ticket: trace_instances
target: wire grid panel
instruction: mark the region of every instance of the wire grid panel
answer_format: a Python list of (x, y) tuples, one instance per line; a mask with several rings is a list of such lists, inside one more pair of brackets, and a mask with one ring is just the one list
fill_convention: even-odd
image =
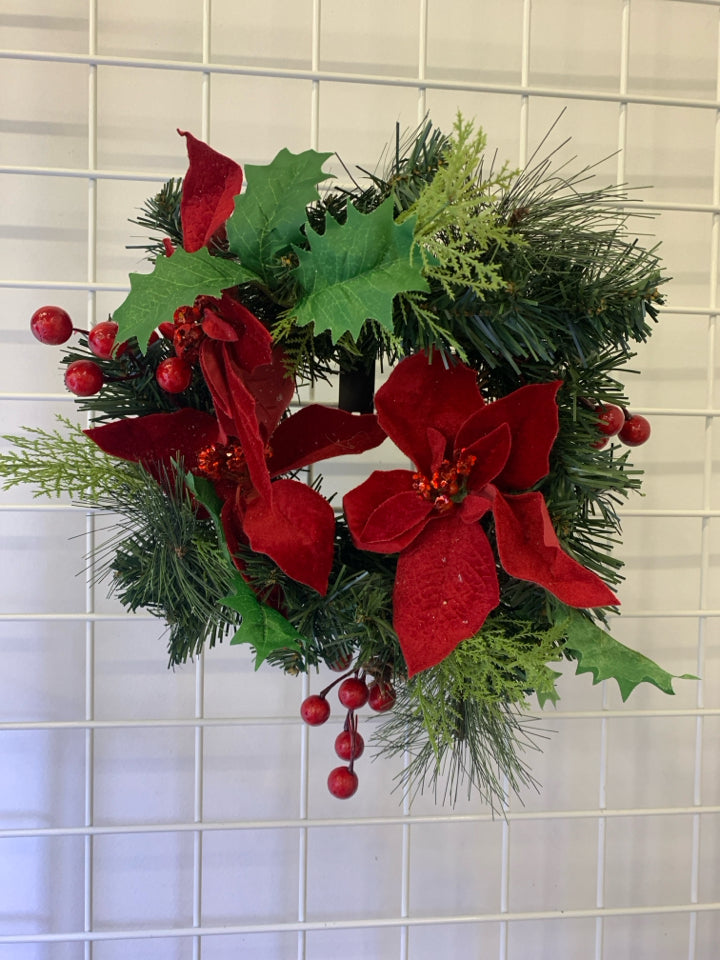
[[(251, 958), (423, 960), (440, 954), (499, 958), (714, 960), (720, 938), (720, 761), (720, 598), (717, 582), (720, 487), (717, 477), (717, 265), (720, 212), (718, 153), (718, 3), (671, 0), (366, 0), (361, 10), (344, 0), (268, 0), (261, 5), (233, 0), (65, 0), (6, 0), (0, 13), (2, 227), (0, 433), (13, 433), (21, 424), (47, 427), (74, 408), (61, 391), (55, 354), (28, 341), (27, 318), (41, 302), (62, 302), (80, 325), (102, 319), (120, 303), (138, 262), (128, 218), (163, 180), (185, 168), (177, 127), (193, 131), (241, 162), (267, 162), (279, 148), (337, 150), (347, 163), (371, 169), (398, 121), (408, 128), (427, 113), (448, 129), (458, 109), (480, 121), (502, 160), (523, 164), (565, 107), (550, 146), (572, 134), (578, 165), (598, 161), (597, 178), (646, 186), (645, 206), (662, 217), (639, 228), (657, 233), (673, 283), (658, 332), (637, 358), (644, 376), (628, 380), (634, 409), (652, 417), (654, 439), (633, 458), (647, 472), (644, 497), (625, 509), (623, 613), (613, 633), (677, 673), (698, 672), (702, 681), (678, 681), (672, 701), (648, 686), (623, 705), (613, 684), (592, 687), (588, 677), (562, 679), (560, 706), (541, 720), (553, 732), (532, 765), (543, 791), (511, 802), (505, 822), (471, 799), (445, 809), (426, 795), (406, 805), (392, 791), (393, 765), (362, 763), (360, 791), (348, 805), (333, 800), (324, 789), (336, 727), (307, 732), (298, 721), (299, 701), (324, 678), (293, 682), (268, 669), (254, 673), (248, 654), (222, 646), (185, 669), (167, 672), (161, 627), (149, 617), (131, 616), (84, 581), (84, 557), (103, 532), (66, 502), (44, 503), (15, 488), (0, 498), (0, 642), (4, 667), (0, 681), (0, 960)], [(379, 457), (323, 472), (342, 490)]]

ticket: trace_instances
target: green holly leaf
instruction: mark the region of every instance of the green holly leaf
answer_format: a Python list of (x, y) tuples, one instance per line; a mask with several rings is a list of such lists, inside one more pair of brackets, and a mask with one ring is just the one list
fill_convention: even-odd
[(198, 502), (206, 508), (214, 524), (219, 544), (230, 565), (234, 566), (231, 554), (227, 544), (221, 519), (221, 513), (223, 502), (217, 493), (211, 481), (204, 477), (194, 475), (190, 472), (186, 472), (184, 477), (186, 486)]
[(645, 681), (653, 684), (666, 694), (673, 695), (672, 679), (698, 679), (693, 675), (687, 674), (677, 677), (669, 673), (644, 655), (622, 644), (594, 623), (576, 611), (568, 611), (568, 615), (565, 650), (578, 660), (576, 674), (592, 672), (594, 685), (605, 679), (614, 678), (618, 684), (623, 701), (627, 699), (637, 685)]
[(156, 261), (154, 269), (150, 274), (130, 274), (131, 291), (113, 315), (119, 329), (117, 338), (119, 342), (135, 336), (141, 349), (145, 349), (152, 333), (161, 322), (172, 321), (174, 311), (180, 306), (192, 304), (198, 295), (220, 296), (222, 291), (254, 278), (237, 262), (219, 257), (211, 256), (205, 248), (191, 254), (178, 247), (170, 257), (161, 257)]
[(276, 610), (260, 602), (250, 587), (239, 574), (233, 580), (232, 593), (218, 601), (241, 614), (242, 623), (230, 641), (231, 645), (249, 643), (255, 649), (255, 669), (257, 670), (270, 654), (279, 649), (300, 651), (299, 634), (285, 618)]
[(549, 700), (555, 707), (561, 698), (555, 686), (555, 680), (563, 675), (560, 672), (552, 670), (546, 666), (546, 671), (548, 682), (546, 686), (542, 687), (537, 687), (535, 691), (540, 708), (544, 709), (545, 705)]
[(392, 333), (392, 307), (395, 294), (406, 291), (429, 291), (428, 284), (422, 275), (420, 255), (413, 257), (414, 218), (410, 218), (399, 225), (394, 222), (392, 197), (371, 212), (364, 215), (349, 203), (347, 210), (347, 222), (342, 225), (328, 216), (325, 231), (321, 236), (308, 230), (309, 251), (297, 250), (299, 265), (294, 272), (303, 292), (293, 314), (297, 324), (303, 326), (314, 322), (316, 334), (329, 329), (334, 343), (348, 331), (356, 339), (367, 318), (373, 318)]
[(268, 166), (245, 165), (247, 190), (235, 199), (235, 210), (226, 223), (226, 228), (230, 252), (239, 257), (245, 267), (261, 277), (274, 256), (282, 250), (302, 241), (301, 226), (306, 223), (306, 207), (319, 198), (317, 185), (330, 176), (322, 171), (322, 165), (332, 154), (309, 150), (296, 155), (284, 148)]

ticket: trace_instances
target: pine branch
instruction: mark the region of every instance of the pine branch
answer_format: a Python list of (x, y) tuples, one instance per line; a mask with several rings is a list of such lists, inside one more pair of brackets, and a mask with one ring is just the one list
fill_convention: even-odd
[[(532, 727), (534, 720), (512, 705), (465, 700), (452, 703), (442, 700), (442, 714), (433, 708), (433, 696), (442, 696), (441, 691), (429, 689), (420, 695), (406, 687), (401, 687), (394, 707), (388, 718), (374, 734), (371, 743), (378, 749), (378, 755), (390, 757), (410, 755), (410, 759), (397, 777), (397, 787), (411, 799), (427, 790), (431, 791), (436, 802), (455, 804), (464, 785), (468, 799), (474, 790), (493, 811), (502, 813), (507, 801), (506, 780), (508, 791), (517, 795), (527, 788), (538, 787), (524, 754), (541, 749), (537, 740), (547, 734)], [(430, 721), (428, 712), (432, 708), (436, 719)]]
[(167, 181), (156, 195), (146, 200), (138, 217), (129, 221), (151, 232), (158, 232), (161, 236), (152, 236), (144, 243), (128, 245), (127, 249), (138, 249), (146, 251), (147, 259), (154, 262), (157, 257), (166, 255), (163, 239), (167, 238), (176, 246), (182, 246), (183, 241), (180, 208), (183, 182), (182, 178), (174, 178)]
[(169, 661), (171, 665), (183, 663), (200, 653), (205, 645), (212, 647), (240, 624), (240, 617), (218, 601), (228, 593), (234, 573), (218, 541), (211, 520), (199, 519), (197, 507), (185, 486), (180, 466), (160, 484), (138, 465), (139, 483), (131, 489), (121, 486), (88, 502), (95, 509), (120, 516), (120, 520), (109, 528), (109, 535), (93, 555), (97, 580), (110, 578), (112, 591), (129, 611), (144, 609), (164, 620), (169, 628)]

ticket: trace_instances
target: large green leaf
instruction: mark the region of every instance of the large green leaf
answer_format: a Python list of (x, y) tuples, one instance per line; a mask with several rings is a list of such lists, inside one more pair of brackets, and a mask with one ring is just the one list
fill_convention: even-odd
[(131, 291), (112, 316), (119, 326), (117, 341), (121, 342), (131, 337), (137, 337), (140, 348), (144, 350), (152, 333), (161, 322), (172, 321), (174, 311), (180, 306), (192, 304), (198, 295), (220, 296), (223, 290), (255, 278), (236, 262), (218, 257), (211, 256), (205, 248), (191, 254), (179, 248), (169, 257), (159, 257), (151, 274), (130, 274)]
[(246, 268), (261, 276), (275, 254), (301, 241), (300, 227), (305, 223), (307, 206), (318, 199), (317, 184), (330, 176), (322, 171), (322, 165), (332, 154), (308, 150), (295, 156), (284, 147), (268, 166), (245, 165), (247, 190), (235, 199), (235, 210), (226, 223), (226, 228), (230, 252), (238, 256)]
[(375, 319), (389, 331), (393, 331), (392, 306), (395, 295), (405, 291), (426, 291), (430, 288), (422, 275), (420, 254), (413, 257), (413, 240), (414, 218), (410, 218), (398, 226), (393, 219), (393, 198), (389, 198), (372, 212), (365, 214), (358, 212), (350, 203), (346, 223), (342, 225), (330, 217), (323, 235), (308, 232), (310, 251), (298, 250), (299, 265), (294, 272), (303, 292), (293, 314), (299, 327), (314, 322), (316, 334), (329, 329), (334, 343), (347, 331), (356, 337), (367, 318)]
[[(613, 678), (617, 681), (623, 701), (627, 699), (637, 685), (643, 682), (649, 682), (667, 694), (674, 695), (672, 680), (676, 678), (644, 655), (622, 644), (582, 614), (568, 609), (568, 617), (565, 650), (577, 658), (577, 674), (592, 672), (594, 684)], [(690, 674), (683, 674), (679, 679), (698, 679)]]

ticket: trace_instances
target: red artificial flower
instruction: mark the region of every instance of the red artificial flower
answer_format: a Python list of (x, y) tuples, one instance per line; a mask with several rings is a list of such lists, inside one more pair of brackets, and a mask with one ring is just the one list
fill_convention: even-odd
[[(285, 418), (295, 385), (287, 375), (281, 353), (276, 350), (269, 363), (253, 364), (260, 351), (250, 323), (248, 335), (223, 342), (233, 344), (235, 352), (224, 356), (210, 337), (202, 343), (201, 358), (218, 416), (190, 408), (121, 420), (84, 431), (100, 448), (111, 455), (143, 464), (158, 478), (162, 469), (169, 469), (173, 459), (181, 459), (186, 470), (210, 478), (224, 501), (221, 517), (231, 553), (247, 543), (256, 552), (267, 554), (291, 577), (325, 594), (333, 559), (335, 523), (333, 509), (325, 498), (301, 481), (285, 476), (320, 460), (371, 449), (386, 439), (373, 414), (358, 415), (319, 405), (308, 406)], [(202, 348), (206, 348), (208, 356), (203, 360)]]
[(188, 252), (194, 252), (206, 246), (217, 232), (222, 228), (234, 209), (234, 199), (241, 191), (243, 180), (242, 168), (233, 160), (219, 153), (186, 131), (177, 131), (186, 138), (189, 168), (184, 180), (181, 201), (181, 220), (183, 232), (183, 247)]
[(347, 520), (357, 548), (382, 553), (399, 553), (394, 595), (394, 624), (411, 676), (440, 662), (463, 640), (475, 635), (500, 600), (495, 554), (479, 520), (492, 511), (499, 562), (509, 575), (541, 585), (569, 606), (586, 608), (619, 603), (606, 584), (564, 552), (558, 541), (542, 493), (530, 489), (549, 473), (549, 455), (558, 431), (557, 393), (561, 382), (525, 386), (488, 405), (478, 390), (476, 373), (462, 362), (450, 367), (437, 353), (431, 362), (423, 353), (404, 359), (374, 397), (379, 422), (388, 435), (416, 466), (416, 470), (377, 471), (343, 498)]

